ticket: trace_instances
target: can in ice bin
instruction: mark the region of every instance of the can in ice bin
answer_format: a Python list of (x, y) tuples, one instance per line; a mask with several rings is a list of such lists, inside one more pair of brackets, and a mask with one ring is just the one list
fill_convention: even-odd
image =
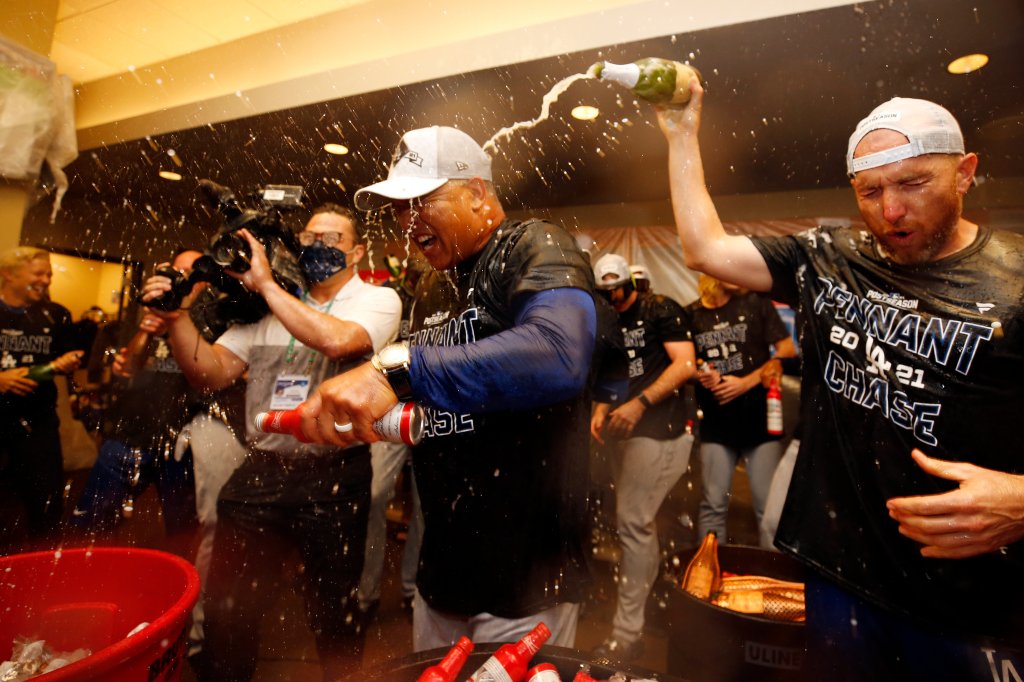
[(550, 663), (541, 663), (528, 670), (526, 676), (526, 682), (561, 682), (557, 667)]
[(418, 404), (411, 402), (400, 402), (374, 423), (373, 427), (375, 431), (383, 440), (410, 445), (416, 445), (423, 439), (425, 419), (422, 408)]

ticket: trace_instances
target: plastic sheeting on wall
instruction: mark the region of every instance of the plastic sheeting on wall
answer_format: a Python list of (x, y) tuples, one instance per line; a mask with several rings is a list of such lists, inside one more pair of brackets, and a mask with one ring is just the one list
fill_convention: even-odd
[(38, 177), (44, 159), (48, 162), (57, 187), (51, 223), (55, 216), (68, 185), (68, 180), (62, 169), (77, 157), (77, 142), (75, 130), (72, 83), (67, 77), (57, 75), (55, 65), (50, 61), (0, 36), (0, 176), (10, 180), (32, 180)]
[[(683, 306), (698, 299), (697, 286), (698, 273), (685, 267), (680, 243), (674, 225), (658, 225), (654, 226), (599, 228), (581, 231), (593, 240), (591, 255), (592, 263), (609, 252), (621, 255), (631, 264), (641, 264), (647, 267), (651, 275), (651, 287), (653, 291), (670, 297)], [(849, 219), (804, 218), (785, 221), (747, 221), (725, 223), (727, 233), (757, 236), (777, 236), (806, 230), (821, 224), (849, 223)]]

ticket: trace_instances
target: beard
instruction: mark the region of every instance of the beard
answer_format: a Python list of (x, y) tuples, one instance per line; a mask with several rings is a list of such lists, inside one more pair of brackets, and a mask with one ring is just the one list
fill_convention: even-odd
[(900, 225), (894, 225), (895, 230), (889, 230), (881, 227), (872, 230), (886, 257), (899, 265), (919, 265), (931, 262), (937, 259), (955, 238), (962, 211), (962, 197), (954, 190), (951, 196), (935, 203), (937, 213), (928, 217), (928, 224), (907, 224), (920, 238), (909, 244), (903, 244), (891, 234), (900, 230)]

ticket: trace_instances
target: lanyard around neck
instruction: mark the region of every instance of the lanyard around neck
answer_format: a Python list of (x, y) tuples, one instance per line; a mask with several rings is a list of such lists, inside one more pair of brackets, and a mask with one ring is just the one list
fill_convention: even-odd
[[(285, 362), (289, 364), (294, 361), (296, 353), (295, 349), (296, 337), (292, 333), (286, 350), (285, 358)], [(328, 316), (332, 307), (336, 299), (337, 292), (327, 304), (327, 308), (322, 312)], [(307, 363), (307, 367), (312, 364), (318, 351), (315, 349), (311, 349), (313, 352)], [(308, 298), (308, 291), (303, 291), (301, 299), (305, 305)]]

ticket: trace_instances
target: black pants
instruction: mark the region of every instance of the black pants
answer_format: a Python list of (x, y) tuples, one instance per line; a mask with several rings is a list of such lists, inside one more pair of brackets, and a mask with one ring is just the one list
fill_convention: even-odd
[(302, 589), (308, 623), (315, 636), (326, 680), (343, 679), (360, 667), (365, 636), (358, 608), (357, 590), (363, 564), (372, 472), (369, 448), (364, 445), (335, 454), (293, 458), (258, 453), (248, 456), (222, 489), (218, 503), (218, 522), (205, 602), (205, 638), (200, 679), (211, 682), (246, 682), (253, 677), (259, 653), (259, 624), (276, 600), (282, 583), (282, 561), (297, 547), (304, 565)]
[[(26, 521), (26, 528), (16, 527), (18, 515), (5, 513), (0, 530), (0, 552), (20, 551), (24, 549), (44, 549), (36, 544), (41, 540), (56, 540), (63, 513), (63, 467), (58, 418), (54, 412), (29, 418), (3, 419), (0, 440), (0, 495), (20, 501)], [(20, 547), (20, 542), (27, 535), (30, 547)]]

